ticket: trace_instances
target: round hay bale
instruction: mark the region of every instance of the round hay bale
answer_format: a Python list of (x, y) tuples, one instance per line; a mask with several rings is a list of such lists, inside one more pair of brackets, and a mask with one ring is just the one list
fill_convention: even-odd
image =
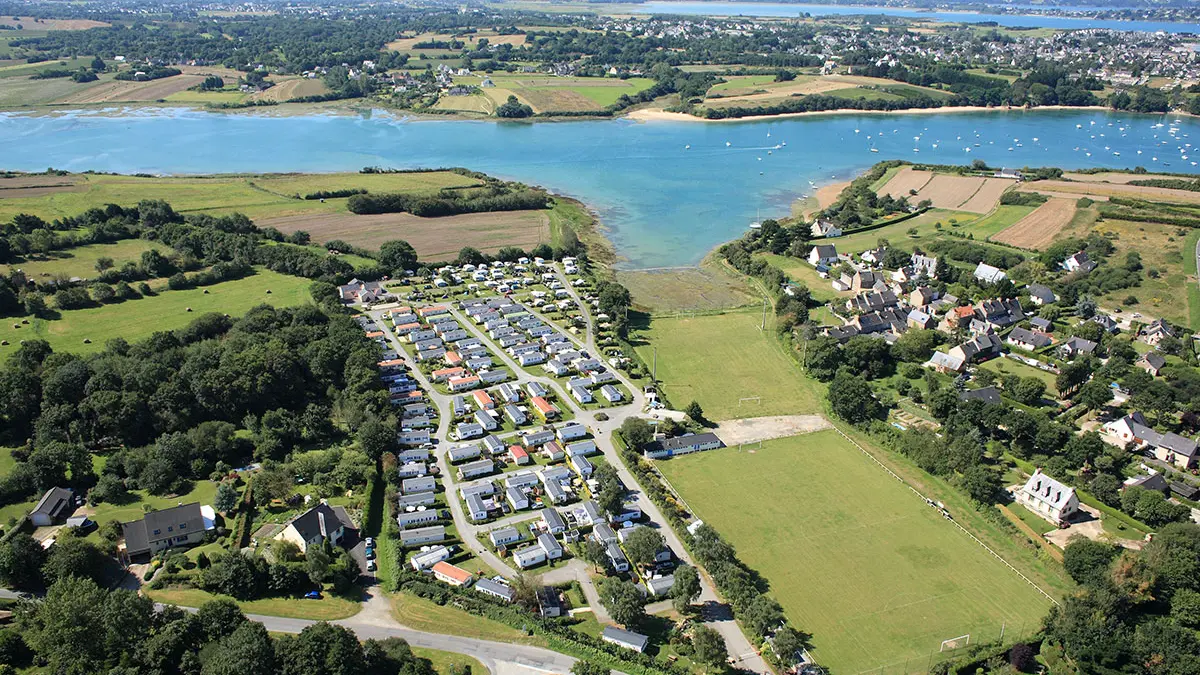
[(22, 325), (18, 323), (14, 323), (13, 326), (14, 329), (19, 329), (21, 326)]
[(9, 341), (5, 340), (0, 340), (0, 346), (7, 346), (9, 345)]
[(92, 341), (88, 338), (86, 338), (82, 340), (84, 344), (91, 344)]
[(267, 289), (266, 292), (266, 294), (272, 294), (272, 291), (269, 289)]
[(187, 307), (186, 310), (186, 312), (191, 312), (194, 310), (190, 307)]
[(25, 325), (27, 325), (30, 323), (28, 319), (22, 319), (21, 323)]
[(203, 294), (207, 295), (209, 294), (209, 290), (208, 289), (204, 289), (203, 292)]

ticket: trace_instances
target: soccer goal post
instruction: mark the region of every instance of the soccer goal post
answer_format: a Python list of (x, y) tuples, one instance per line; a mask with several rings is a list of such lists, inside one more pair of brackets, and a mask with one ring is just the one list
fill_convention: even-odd
[(750, 403), (757, 404), (761, 404), (761, 396), (752, 396), (748, 397), (741, 397), (739, 400), (739, 407)]
[(753, 449), (757, 450), (762, 448), (762, 439), (757, 441), (749, 442), (742, 443), (738, 445), (739, 451), (744, 451), (748, 449)]
[(970, 634), (964, 635), (942, 641), (939, 651), (944, 652), (948, 650), (952, 650), (967, 646), (969, 646)]

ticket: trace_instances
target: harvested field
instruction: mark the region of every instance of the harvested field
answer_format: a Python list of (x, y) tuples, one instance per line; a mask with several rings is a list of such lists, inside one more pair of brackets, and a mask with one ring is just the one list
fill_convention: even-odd
[(574, 112), (579, 111), (593, 111), (601, 107), (587, 97), (568, 89), (556, 89), (542, 88), (540, 89), (526, 89), (521, 91), (521, 98), (527, 102), (534, 110), (539, 112), (554, 111)]
[(865, 85), (882, 85), (895, 84), (895, 81), (859, 76), (832, 75), (821, 77), (801, 76), (787, 83), (754, 85), (751, 91), (766, 90), (760, 93), (748, 93), (740, 95), (729, 95), (719, 98), (711, 98), (706, 100), (705, 104), (711, 106), (740, 105), (774, 99), (786, 98), (798, 95), (820, 94)]
[(1001, 195), (1008, 189), (1014, 185), (1015, 181), (1004, 179), (988, 178), (970, 199), (958, 207), (959, 210), (976, 213), (986, 213), (998, 206)]
[(1081, 173), (1065, 172), (1062, 176), (1063, 180), (1078, 182), (1105, 183), (1126, 184), (1132, 181), (1156, 178), (1161, 176), (1146, 174), (1139, 174), (1119, 172), (1107, 172), (1091, 174)]
[(462, 247), (473, 247), (483, 252), (494, 253), (504, 246), (516, 246), (527, 250), (540, 243), (550, 243), (549, 217), (542, 211), (514, 211), (506, 212), (468, 214), (435, 218), (423, 218), (405, 213), (370, 215), (357, 215), (344, 213), (310, 214), (261, 219), (256, 222), (263, 227), (274, 227), (285, 233), (303, 230), (311, 235), (314, 241), (323, 242), (338, 239), (375, 251), (383, 242), (399, 239), (409, 242), (423, 259), (448, 259), (454, 257)]
[(139, 82), (112, 80), (90, 88), (84, 91), (64, 97), (57, 102), (61, 103), (86, 104), (116, 102), (136, 102), (155, 101), (166, 98), (171, 95), (188, 89), (201, 83), (205, 78), (200, 75), (180, 75), (146, 82)]
[(252, 100), (259, 100), (283, 102), (299, 97), (319, 95), (328, 92), (328, 88), (321, 80), (297, 78), (283, 81), (268, 89), (251, 94), (248, 98)]
[[(1011, 180), (970, 176), (960, 176), (920, 171), (910, 168), (905, 168), (896, 174), (888, 183), (878, 190), (879, 195), (890, 194), (894, 197), (908, 196), (913, 202), (929, 199), (934, 207), (976, 213), (987, 213), (997, 206), (1001, 194), (1013, 184)], [(912, 190), (917, 190), (915, 197), (910, 194)]]
[(1070, 199), (1054, 198), (1041, 205), (1019, 221), (992, 237), (994, 241), (1028, 249), (1040, 249), (1050, 244), (1062, 229), (1070, 223), (1076, 211), (1074, 201)]
[(894, 197), (908, 196), (912, 190), (920, 191), (933, 177), (930, 172), (922, 172), (916, 171), (910, 167), (905, 167), (898, 172), (881, 188), (876, 192), (880, 196), (890, 194)]
[[(1200, 204), (1200, 193), (1166, 188), (1135, 186), (1119, 183), (1104, 183), (1049, 180), (1033, 182), (1027, 185), (1028, 188), (1044, 194), (1057, 193), (1065, 193), (1073, 195), (1084, 195), (1092, 198), (1096, 196), (1141, 199), (1156, 201), (1190, 204)], [(1143, 180), (1149, 176), (1141, 176)]]
[(525, 34), (504, 35), (488, 34), (488, 31), (468, 36), (457, 37), (447, 34), (439, 34), (427, 33), (408, 38), (402, 38), (389, 43), (385, 46), (389, 50), (401, 52), (408, 51), (428, 51), (414, 46), (419, 43), (430, 42), (449, 42), (453, 40), (457, 40), (471, 46), (475, 45), (479, 38), (486, 38), (491, 45), (509, 44), (515, 46), (519, 46), (525, 44)]
[(21, 175), (5, 178), (0, 176), (0, 200), (7, 199), (29, 197), (38, 197), (59, 192), (73, 192), (82, 190), (85, 186), (81, 184), (78, 178), (74, 176), (35, 175)]
[(14, 27), (20, 23), (25, 30), (62, 30), (66, 31), (77, 30), (84, 30), (97, 27), (103, 27), (112, 25), (104, 22), (85, 19), (37, 19), (33, 17), (23, 16), (18, 17), (10, 16), (0, 17), (0, 25)]
[(8, 188), (0, 187), (0, 200), (6, 199), (25, 198), (34, 198), (62, 192), (78, 192), (84, 190), (86, 186), (66, 184), (58, 186), (49, 186), (18, 188)]

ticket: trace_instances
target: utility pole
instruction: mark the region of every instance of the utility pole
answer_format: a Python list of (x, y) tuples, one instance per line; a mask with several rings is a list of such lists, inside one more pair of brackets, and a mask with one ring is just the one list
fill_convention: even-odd
[(655, 345), (653, 348), (653, 355), (652, 378), (652, 383), (656, 385), (657, 383), (657, 348)]
[(765, 324), (767, 315), (768, 299), (765, 295), (763, 301), (763, 307), (762, 322), (759, 330), (765, 331)]
[(1000, 642), (1003, 642), (1004, 634), (1005, 633), (1006, 621), (1002, 621), (1002, 626), (999, 638)]

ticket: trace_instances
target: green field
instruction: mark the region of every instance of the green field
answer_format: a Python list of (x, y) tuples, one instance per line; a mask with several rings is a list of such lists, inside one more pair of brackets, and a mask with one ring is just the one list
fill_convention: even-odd
[(760, 254), (763, 258), (786, 274), (792, 280), (806, 285), (809, 289), (813, 299), (821, 303), (843, 300), (853, 296), (853, 292), (842, 292), (836, 291), (832, 288), (830, 279), (822, 279), (814, 268), (807, 261), (792, 257), (774, 254)]
[(733, 308), (757, 302), (761, 304), (761, 300), (745, 282), (724, 271), (716, 262), (709, 264), (707, 260), (701, 267), (652, 270), (618, 271), (617, 279), (630, 290), (635, 306), (653, 313), (663, 313), (689, 311), (707, 311)]
[[(347, 618), (357, 613), (362, 608), (359, 603), (326, 592), (320, 600), (313, 600), (296, 597), (268, 598), (250, 601), (234, 601), (245, 613), (325, 621), (330, 621)], [(198, 607), (209, 601), (229, 597), (189, 588), (169, 588), (149, 591), (146, 594), (156, 602), (187, 607)]]
[[(700, 403), (709, 419), (718, 420), (776, 415), (812, 413), (820, 409), (818, 385), (805, 378), (771, 333), (774, 329), (768, 316), (767, 332), (759, 330), (762, 314), (760, 308), (705, 316), (652, 319), (648, 329), (638, 330), (633, 339), (638, 354), (647, 365), (654, 363), (656, 347), (658, 376), (671, 403), (680, 408), (693, 399)], [(742, 397), (762, 397), (759, 402), (741, 402)]]
[(295, 198), (312, 192), (345, 189), (365, 189), (375, 192), (434, 192), (442, 188), (477, 184), (477, 180), (450, 172), (366, 174), (354, 173), (158, 178), (111, 175), (72, 175), (76, 184), (60, 191), (36, 196), (0, 198), (0, 222), (6, 222), (19, 213), (38, 215), (48, 220), (78, 215), (89, 208), (102, 207), (109, 203), (131, 206), (144, 199), (166, 199), (178, 212), (222, 214), (240, 212), (252, 218), (302, 214), (345, 213), (345, 199), (307, 200)]
[(452, 672), (463, 672), (465, 668), (470, 667), (472, 675), (484, 675), (490, 671), (479, 661), (472, 657), (455, 653), (423, 648), (412, 648), (414, 655), (430, 660), (435, 670), (442, 675), (448, 675)]
[(865, 88), (866, 87), (849, 87), (847, 88), (834, 90), (822, 93), (822, 95), (831, 97), (849, 99), (858, 99), (871, 101), (876, 100), (895, 101), (904, 100), (904, 96), (886, 90)]
[[(132, 342), (145, 338), (155, 332), (181, 328), (206, 312), (219, 312), (237, 316), (258, 305), (292, 306), (310, 302), (309, 288), (311, 280), (280, 274), (267, 270), (260, 270), (252, 276), (203, 288), (171, 291), (165, 290), (154, 296), (91, 308), (63, 311), (60, 318), (52, 320), (32, 319), (28, 325), (14, 321), (0, 325), (0, 340), (6, 340), (9, 344), (0, 346), (0, 356), (5, 356), (18, 349), (21, 340), (35, 338), (47, 340), (55, 351), (93, 352), (102, 350), (108, 340), (120, 337)], [(84, 344), (83, 339), (89, 339), (92, 343)]]
[(836, 673), (860, 673), (881, 668), (891, 672), (925, 672), (931, 658), (936, 659), (942, 641), (970, 633), (972, 643), (998, 638), (1003, 624), (1007, 640), (1034, 633), (1050, 604), (1048, 600), (832, 430), (766, 442), (756, 452), (714, 451), (656, 463), (701, 519), (717, 528), (737, 550), (741, 559), (768, 579), (771, 594), (781, 603), (795, 626), (814, 635), (813, 658)]
[(995, 210), (969, 225), (970, 231), (976, 239), (987, 239), (1019, 221), (1037, 208), (1036, 206), (998, 205)]
[[(92, 520), (101, 525), (111, 520), (127, 522), (139, 519), (144, 516), (146, 506), (155, 511), (170, 508), (182, 503), (198, 502), (203, 506), (212, 504), (218, 486), (215, 482), (204, 480), (194, 482), (188, 492), (164, 497), (151, 495), (142, 490), (130, 490), (131, 500), (126, 503), (118, 504), (102, 503), (95, 507), (88, 507), (86, 513)], [(88, 538), (98, 541), (100, 536), (95, 529)]]
[(0, 272), (6, 273), (11, 268), (21, 269), (31, 279), (37, 281), (41, 277), (65, 276), (70, 277), (95, 278), (98, 273), (95, 267), (97, 260), (102, 257), (112, 258), (115, 268), (119, 269), (125, 262), (138, 262), (142, 253), (151, 250), (168, 251), (168, 247), (156, 242), (142, 239), (128, 239), (111, 243), (93, 244), (52, 252), (43, 259), (34, 258), (8, 265), (0, 265)]

